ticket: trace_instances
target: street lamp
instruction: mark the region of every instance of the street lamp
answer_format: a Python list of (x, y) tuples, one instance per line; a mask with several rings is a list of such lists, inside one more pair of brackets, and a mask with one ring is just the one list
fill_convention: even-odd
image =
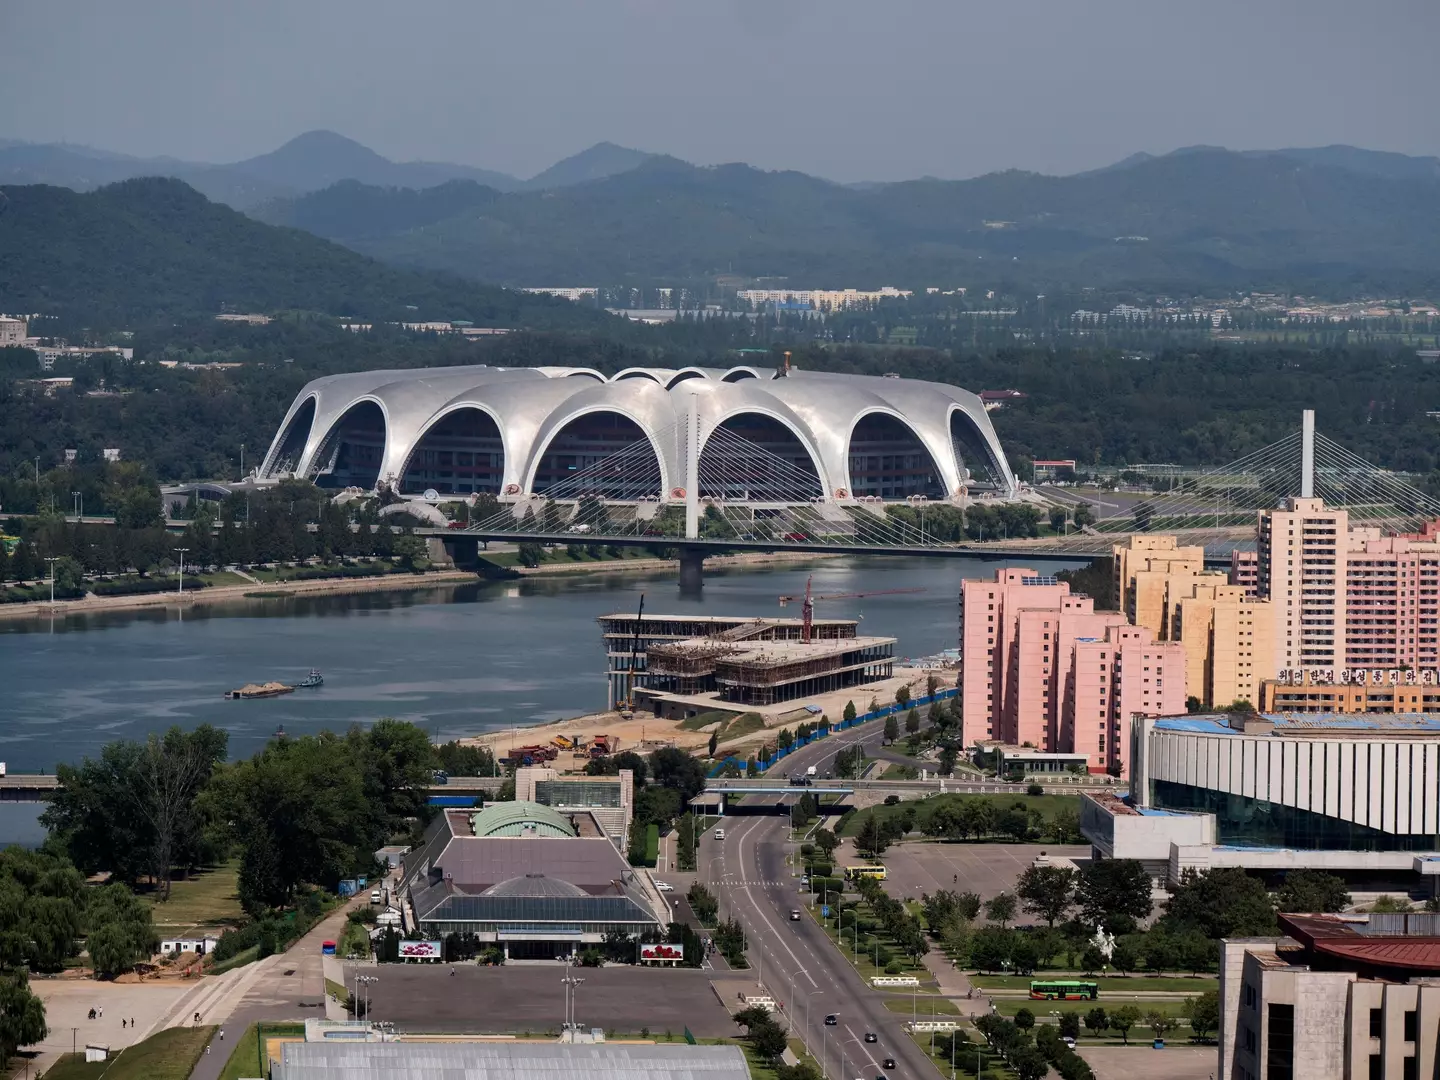
[(49, 565), (50, 602), (53, 606), (54, 600), (54, 564), (58, 561), (58, 557), (46, 557), (45, 560)]
[(370, 987), (379, 981), (378, 976), (362, 975), (356, 975), (356, 983), (364, 986), (364, 1015), (367, 1022), (369, 1022), (370, 1016)]
[(83, 493), (76, 491), (72, 491), (72, 496), (77, 522), (83, 518)]
[[(809, 1014), (810, 1000), (815, 996), (825, 993), (825, 988), (820, 988), (808, 993), (805, 1005), (805, 1022), (806, 1044), (810, 1047), (813, 1053), (813, 1044), (809, 1019)], [(822, 1079), (824, 1074), (824, 1063), (822, 1059), (821, 1065)]]
[(244, 464), (245, 443), (240, 443), (240, 478), (243, 483), (245, 477)]
[(179, 564), (179, 594), (183, 597), (183, 582), (184, 554), (191, 550), (187, 547), (177, 547), (172, 549), (179, 553), (180, 557)]

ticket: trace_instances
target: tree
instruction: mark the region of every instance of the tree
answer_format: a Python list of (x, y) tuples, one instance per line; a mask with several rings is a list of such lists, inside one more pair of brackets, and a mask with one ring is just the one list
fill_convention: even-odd
[(1288, 872), (1275, 898), (1278, 910), (1293, 913), (1333, 913), (1342, 911), (1351, 904), (1351, 898), (1341, 878), (1321, 871), (1304, 869)]
[(1159, 925), (1173, 933), (1192, 930), (1210, 939), (1245, 936), (1273, 936), (1278, 931), (1274, 906), (1262, 882), (1236, 867), (1219, 867), (1201, 873), (1185, 870), (1179, 884), (1172, 891)]
[(866, 820), (857, 834), (855, 841), (857, 849), (878, 857), (882, 854), (888, 846), (889, 841), (877, 817), (872, 814)]
[(1016, 912), (1016, 897), (1010, 894), (1002, 892), (984, 903), (984, 907), (988, 919), (1004, 928), (1014, 919)]
[(909, 703), (911, 696), (908, 684), (901, 686), (895, 693), (895, 701), (899, 706), (904, 707)]
[(1218, 1028), (1219, 1016), (1218, 991), (1208, 990), (1201, 994), (1187, 999), (1183, 1015), (1188, 1019), (1196, 1037), (1202, 1040), (1207, 1039), (1210, 1033)]
[(954, 743), (947, 741), (941, 748), (938, 763), (938, 770), (942, 776), (949, 776), (953, 774), (958, 756)]
[(898, 740), (900, 728), (898, 718), (893, 712), (885, 718), (884, 724), (883, 737), (886, 742), (892, 744)]
[(1108, 1015), (1103, 1007), (1094, 1007), (1087, 1011), (1084, 1017), (1084, 1023), (1087, 1029), (1098, 1036), (1104, 1033), (1110, 1026)]
[(1166, 1034), (1177, 1026), (1176, 1020), (1170, 1016), (1157, 1010), (1152, 1010), (1145, 1015), (1144, 1023), (1153, 1033), (1156, 1041), (1163, 1041)]
[(179, 852), (191, 853), (197, 848), (199, 824), (196, 815), (196, 799), (217, 765), (225, 758), (229, 734), (205, 724), (192, 733), (186, 734), (173, 727), (163, 739), (151, 734), (137, 764), (135, 801), (149, 828), (152, 839), (150, 876), (158, 891), (158, 899), (163, 902), (169, 900), (171, 876)]
[(1097, 859), (1089, 861), (1081, 871), (1076, 884), (1075, 900), (1081, 911), (1081, 920), (1091, 927), (1103, 926), (1110, 932), (1118, 935), (1133, 932), (1137, 921), (1147, 918), (1153, 909), (1151, 879), (1139, 860), (1113, 859)]
[(704, 789), (707, 777), (703, 764), (691, 754), (673, 747), (665, 747), (653, 752), (649, 757), (650, 774), (657, 785), (674, 788), (680, 792), (682, 803), (687, 804)]
[(1109, 1027), (1120, 1033), (1124, 1044), (1128, 1046), (1128, 1033), (1140, 1019), (1140, 1012), (1135, 1006), (1123, 1006), (1108, 1014)]
[(1074, 1010), (1067, 1010), (1060, 1013), (1058, 1026), (1061, 1035), (1072, 1039), (1078, 1039), (1081, 1031), (1081, 1021), (1080, 1014)]
[(1022, 1030), (1030, 1030), (1034, 1028), (1036, 1021), (1034, 1013), (1027, 1007), (1022, 1006), (1017, 1011), (1013, 1019), (1016, 1026)]
[(533, 568), (538, 566), (545, 556), (545, 550), (542, 545), (532, 542), (524, 542), (517, 546), (517, 560), (524, 566)]
[(8, 971), (0, 975), (0, 1068), (5, 1067), (20, 1047), (33, 1045), (44, 1040), (49, 1033), (44, 1003), (30, 990), (27, 973), (21, 969)]
[(137, 899), (123, 884), (110, 884), (95, 889), (86, 895), (84, 920), (87, 930), (86, 945), (96, 974), (111, 977), (130, 971), (138, 964), (149, 959), (158, 947), (160, 939), (154, 928), (150, 907)]
[(707, 748), (708, 756), (713, 759), (716, 754), (718, 746), (718, 731), (712, 731), (709, 737)]
[(826, 861), (831, 861), (834, 851), (839, 843), (839, 839), (833, 831), (822, 827), (816, 830), (813, 839), (814, 845)]
[(919, 733), (921, 726), (921, 719), (918, 711), (915, 707), (911, 707), (906, 714), (905, 727), (907, 734), (914, 735)]
[(1041, 1052), (1034, 1046), (1022, 1046), (1011, 1055), (1010, 1063), (1019, 1080), (1041, 1080), (1049, 1071), (1049, 1063)]
[(848, 700), (845, 706), (842, 714), (844, 721), (848, 724), (854, 722), (857, 716), (857, 712), (853, 700)]
[(1026, 912), (1044, 919), (1049, 927), (1053, 928), (1057, 920), (1062, 919), (1073, 903), (1076, 872), (1073, 868), (1056, 865), (1032, 865), (1023, 872), (1017, 882), (1016, 892)]

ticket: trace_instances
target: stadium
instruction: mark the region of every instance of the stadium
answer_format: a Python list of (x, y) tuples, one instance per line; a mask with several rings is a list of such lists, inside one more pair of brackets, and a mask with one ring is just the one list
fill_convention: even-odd
[[(341, 374), (314, 380), (296, 395), (255, 477), (260, 483), (298, 476), (330, 489), (386, 487), (403, 496), (495, 496), (503, 502), (592, 496), (611, 502), (684, 502), (688, 475), (703, 500), (761, 504), (957, 500), (969, 491), (1014, 498), (1018, 487), (983, 405), (975, 394), (955, 386), (907, 379), (748, 367), (667, 369), (629, 368), (608, 378), (593, 369), (564, 367), (504, 368), (476, 366)], [(698, 463), (687, 470), (687, 446), (698, 447)]]

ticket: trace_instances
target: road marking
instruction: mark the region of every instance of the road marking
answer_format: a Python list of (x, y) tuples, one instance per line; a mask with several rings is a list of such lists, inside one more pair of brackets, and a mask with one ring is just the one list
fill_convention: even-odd
[[(774, 935), (794, 963), (799, 973), (811, 982), (812, 987), (818, 988), (819, 984), (805, 967), (786, 941), (781, 938), (778, 931), (751, 894), (748, 885), (741, 887), (740, 891), (744, 893), (747, 900), (759, 918)], [(744, 862), (744, 842), (754, 830), (764, 819), (756, 818), (754, 823), (737, 838), (737, 854), (743, 868)]]

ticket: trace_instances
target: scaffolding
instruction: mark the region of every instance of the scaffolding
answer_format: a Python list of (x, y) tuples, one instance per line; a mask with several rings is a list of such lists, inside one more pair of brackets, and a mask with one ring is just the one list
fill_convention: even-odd
[(892, 676), (894, 637), (857, 637), (842, 641), (802, 643), (769, 641), (714, 658), (714, 682), (724, 700), (741, 704), (766, 706), (810, 695), (834, 691), (887, 678)]

